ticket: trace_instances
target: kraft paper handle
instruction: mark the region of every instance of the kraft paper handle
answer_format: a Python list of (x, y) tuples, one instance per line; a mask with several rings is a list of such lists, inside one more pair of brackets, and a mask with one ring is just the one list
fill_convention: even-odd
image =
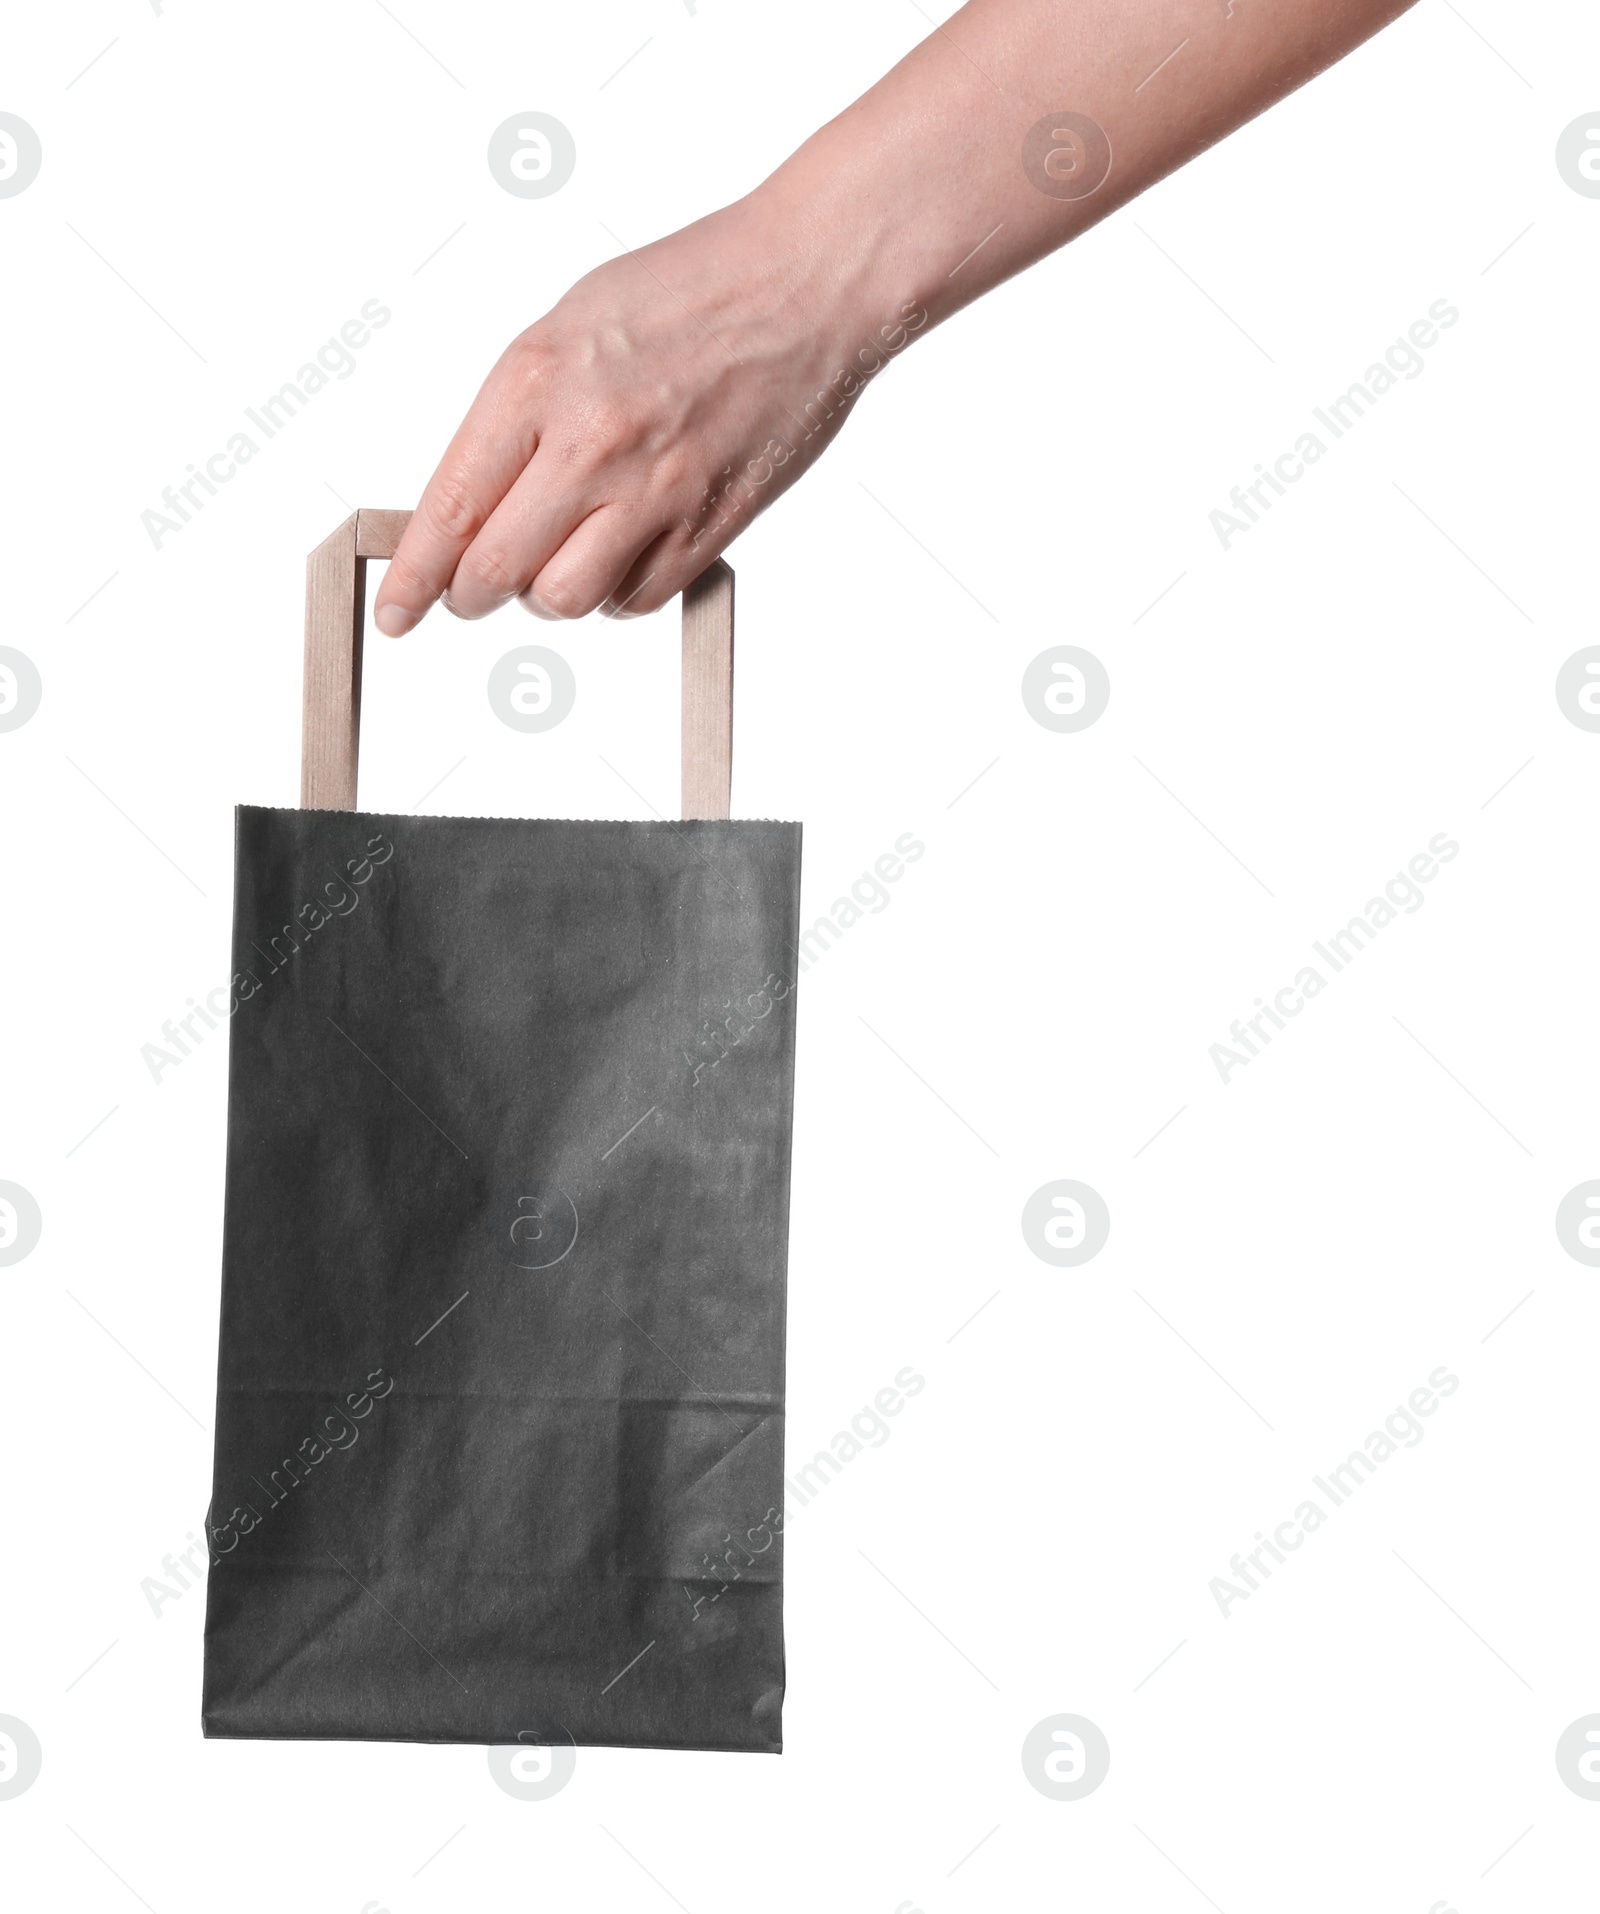
[[(301, 797), (302, 808), (355, 811), (357, 794), (366, 562), (392, 558), (411, 515), (407, 510), (358, 510), (310, 555), (307, 562)], [(734, 573), (720, 558), (685, 589), (682, 596), (682, 816), (686, 819), (724, 819), (729, 816), (731, 785)]]

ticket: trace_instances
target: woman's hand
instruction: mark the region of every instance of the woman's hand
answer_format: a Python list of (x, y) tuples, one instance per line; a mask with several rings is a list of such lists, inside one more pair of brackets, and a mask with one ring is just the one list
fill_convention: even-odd
[(374, 622), (390, 637), (409, 631), (438, 597), (462, 618), (480, 618), (516, 597), (540, 617), (573, 618), (600, 609), (622, 616), (653, 611), (683, 589), (758, 511), (787, 489), (837, 431), (849, 404), (835, 376), (857, 349), (843, 290), (773, 235), (777, 213), (753, 196), (653, 245), (605, 264), (575, 284), (552, 310), (513, 342), (489, 376), (431, 480), (378, 592)]
[(375, 600), (378, 629), (399, 637), (439, 598), (461, 617), (481, 617), (515, 596), (545, 617), (654, 611), (694, 578), (756, 513), (790, 486), (834, 436), (859, 389), (920, 330), (1061, 245), (1377, 31), (1412, 0), (1288, 0), (1237, 9), (1223, 0), (972, 0), (744, 200), (587, 276), (508, 349), (488, 379), (425, 492)]

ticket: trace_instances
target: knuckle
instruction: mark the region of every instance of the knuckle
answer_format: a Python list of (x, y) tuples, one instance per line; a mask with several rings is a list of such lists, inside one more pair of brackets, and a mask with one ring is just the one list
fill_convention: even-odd
[(663, 590), (653, 582), (635, 595), (625, 597), (619, 604), (615, 614), (618, 618), (629, 619), (648, 615), (664, 608), (674, 594)]
[(501, 361), (502, 370), (516, 391), (527, 398), (545, 391), (552, 381), (558, 362), (558, 353), (550, 341), (536, 332), (530, 331), (522, 334), (508, 347)]
[(516, 594), (526, 581), (512, 555), (500, 546), (483, 549), (473, 546), (458, 569), (458, 576), (468, 585), (499, 598), (507, 598)]
[(451, 540), (470, 538), (477, 530), (483, 515), (469, 485), (460, 476), (446, 476), (436, 480), (428, 494), (427, 514), (430, 525), (439, 535)]
[(681, 587), (683, 567), (654, 562), (642, 580), (634, 584), (625, 579), (615, 588), (608, 602), (614, 616), (628, 618), (644, 616), (659, 610), (675, 596)]
[(640, 431), (639, 420), (625, 404), (611, 397), (596, 403), (585, 422), (584, 445), (592, 457), (607, 458), (630, 450), (637, 442)]
[(436, 585), (402, 552), (396, 554), (389, 562), (386, 580), (390, 596), (406, 602), (429, 601), (436, 595)]
[(559, 618), (572, 619), (583, 616), (589, 608), (587, 595), (573, 583), (560, 580), (541, 580), (534, 586), (534, 594), (542, 606)]
[(692, 465), (689, 454), (675, 441), (664, 449), (653, 462), (651, 474), (652, 483), (657, 492), (666, 497), (698, 499), (702, 487), (696, 483), (697, 468)]

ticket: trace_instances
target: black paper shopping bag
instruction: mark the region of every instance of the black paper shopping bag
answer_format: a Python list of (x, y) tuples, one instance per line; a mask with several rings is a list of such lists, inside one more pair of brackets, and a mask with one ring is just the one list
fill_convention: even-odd
[[(362, 558), (392, 551), (400, 516), (362, 513), (314, 557), (308, 620), (307, 793), (330, 808), (238, 811), (225, 1230), (203, 1721), (210, 1736), (599, 1744), (774, 1751), (781, 1746), (783, 1345), (800, 827), (705, 818), (645, 824), (378, 816), (329, 805), (354, 788)], [(721, 566), (685, 606), (686, 809), (726, 791), (732, 576)]]

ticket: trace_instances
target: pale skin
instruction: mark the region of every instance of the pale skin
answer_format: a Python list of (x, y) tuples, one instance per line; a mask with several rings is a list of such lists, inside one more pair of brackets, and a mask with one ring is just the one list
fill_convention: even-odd
[(586, 275), (505, 350), (444, 453), (376, 596), (375, 623), (387, 636), (403, 636), (437, 600), (461, 618), (480, 618), (515, 598), (541, 618), (643, 614), (662, 607), (807, 469), (841, 427), (868, 380), (945, 318), (1071, 239), (1368, 39), (1412, 4), (1399, 0), (973, 0), (743, 199)]

